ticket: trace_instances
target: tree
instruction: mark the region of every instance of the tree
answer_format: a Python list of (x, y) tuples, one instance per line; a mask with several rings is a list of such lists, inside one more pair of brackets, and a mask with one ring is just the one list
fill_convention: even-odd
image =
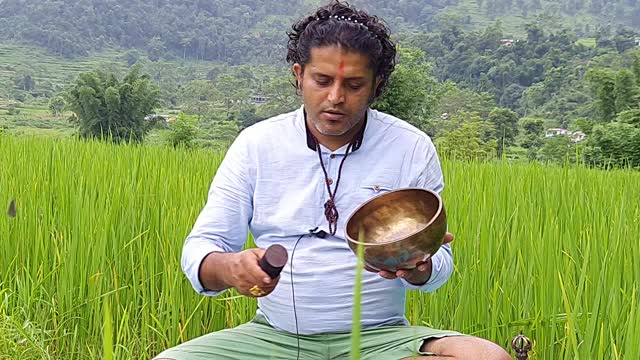
[(137, 50), (130, 50), (125, 53), (123, 57), (129, 67), (133, 66), (135, 64), (140, 60), (141, 56), (139, 51)]
[(260, 120), (261, 120), (257, 115), (256, 106), (252, 104), (245, 102), (238, 102), (232, 109), (227, 120), (236, 122), (240, 129), (243, 129), (254, 124)]
[(448, 158), (462, 160), (487, 160), (493, 158), (496, 152), (496, 139), (485, 140), (487, 135), (495, 132), (494, 125), (486, 121), (482, 121), (479, 117), (475, 116), (462, 122), (458, 128), (451, 130), (443, 130), (435, 141), (438, 151)]
[(165, 106), (175, 107), (178, 103), (179, 91), (179, 84), (186, 82), (179, 74), (180, 71), (186, 72), (187, 70), (177, 67), (175, 63), (171, 63), (166, 61), (158, 61), (154, 62), (144, 62), (144, 71), (150, 75), (152, 80), (161, 88), (161, 99), (164, 103)]
[(615, 122), (594, 126), (592, 134), (588, 139), (585, 151), (585, 160), (589, 163), (597, 166), (606, 167), (620, 167), (631, 166), (636, 167), (640, 166), (640, 128), (631, 124)]
[(574, 121), (574, 125), (575, 129), (579, 130), (586, 134), (587, 135), (591, 134), (592, 130), (592, 129), (595, 124), (593, 120), (588, 118), (580, 117), (581, 118), (576, 118)]
[(235, 138), (238, 135), (239, 129), (238, 125), (232, 121), (223, 121), (215, 124), (213, 128), (213, 134), (212, 138), (219, 144), (226, 145), (230, 144)]
[(237, 136), (240, 130), (237, 123), (234, 121), (225, 120), (225, 114), (221, 114), (214, 116), (214, 120), (201, 125), (201, 129), (203, 134), (202, 137), (208, 145), (218, 149), (227, 149), (229, 146)]
[(426, 55), (422, 50), (411, 48), (399, 48), (399, 61), (388, 82), (386, 92), (371, 105), (378, 110), (385, 112), (407, 121), (418, 128), (422, 128), (427, 117), (433, 112), (437, 99), (437, 84), (435, 79), (431, 74), (431, 66), (426, 59)]
[(487, 118), (492, 109), (496, 107), (496, 104), (489, 93), (479, 93), (469, 89), (457, 86), (452, 82), (448, 81), (442, 84), (439, 98), (433, 114), (436, 118), (444, 114), (451, 115), (461, 112), (475, 112), (479, 114), (481, 118)]
[(512, 146), (518, 133), (518, 129), (517, 125), (518, 119), (516, 113), (508, 109), (495, 107), (490, 112), (488, 120), (495, 126), (495, 134), (494, 136), (497, 141), (497, 156), (501, 157), (505, 147)]
[(292, 111), (301, 106), (301, 98), (296, 93), (295, 87), (293, 85), (290, 78), (283, 74), (277, 74), (267, 79), (267, 80), (262, 87), (264, 95), (268, 98), (264, 104), (257, 106), (256, 112), (256, 116), (263, 119), (269, 118), (278, 114)]
[(66, 99), (69, 109), (74, 112), (79, 129), (80, 136), (86, 138), (109, 138), (115, 142), (131, 141), (141, 142), (150, 128), (149, 124), (145, 123), (145, 116), (151, 113), (153, 109), (158, 103), (159, 88), (150, 81), (149, 75), (141, 75), (139, 65), (134, 65), (128, 74), (121, 81), (111, 74), (99, 70), (80, 74), (70, 90), (67, 94)]
[(36, 83), (33, 72), (32, 70), (24, 68), (20, 68), (22, 69), (17, 70), (13, 78), (14, 84), (17, 89), (25, 91), (32, 91), (35, 89)]
[(525, 25), (525, 29), (527, 33), (527, 42), (533, 43), (537, 43), (538, 42), (544, 38), (544, 32), (540, 25), (536, 23), (529, 23)]
[(632, 67), (633, 74), (635, 79), (635, 84), (636, 86), (640, 86), (640, 57), (636, 54), (634, 57)]
[(555, 163), (575, 163), (576, 159), (576, 154), (575, 145), (568, 136), (555, 136), (543, 139), (543, 145), (538, 153), (540, 161)]
[(148, 43), (146, 48), (149, 59), (154, 62), (159, 60), (164, 54), (167, 51), (164, 42), (160, 37), (157, 36), (150, 39)]
[(65, 104), (64, 98), (61, 96), (56, 96), (52, 98), (51, 98), (49, 102), (48, 107), (51, 112), (54, 116), (57, 116), (61, 114), (64, 108)]
[(616, 111), (615, 82), (615, 74), (613, 71), (605, 69), (592, 69), (587, 72), (586, 77), (597, 100), (595, 104), (598, 110), (600, 118), (604, 121), (611, 121), (615, 115)]
[(640, 128), (640, 109), (636, 108), (619, 113), (616, 119), (617, 122), (629, 124), (633, 125), (639, 128)]
[(222, 95), (210, 81), (206, 80), (193, 80), (188, 83), (179, 90), (178, 98), (183, 110), (190, 114), (194, 114), (201, 117), (213, 111), (216, 107), (216, 102), (222, 102)]
[(635, 39), (636, 35), (634, 31), (626, 28), (622, 28), (617, 30), (616, 34), (613, 39), (615, 47), (619, 54), (624, 52), (628, 49), (635, 47)]
[[(599, 48), (613, 47), (615, 45), (611, 39), (611, 29), (609, 25), (604, 26), (598, 26), (595, 37), (596, 39), (596, 46)], [(598, 1), (592, 0), (592, 5), (598, 3)], [(598, 13), (599, 11), (594, 11), (594, 13)]]
[(477, 159), (481, 160), (493, 158), (496, 152), (495, 127), (489, 122), (482, 119), (477, 112), (459, 112), (439, 121), (440, 131), (435, 141), (438, 150), (450, 158), (464, 160), (468, 160)]
[(15, 104), (9, 104), (7, 108), (7, 115), (19, 115), (21, 111)]
[(531, 160), (537, 160), (537, 153), (543, 142), (544, 120), (539, 118), (523, 118), (519, 120), (519, 124), (522, 130), (521, 135), (520, 145), (527, 150), (527, 157)]
[(213, 82), (220, 93), (222, 102), (225, 106), (226, 110), (226, 120), (231, 120), (232, 116), (232, 108), (237, 105), (247, 102), (252, 91), (246, 85), (246, 79), (241, 79), (230, 74), (222, 74)]
[(628, 70), (624, 69), (619, 71), (616, 75), (614, 90), (615, 104), (616, 113), (619, 113), (637, 106), (636, 98), (637, 94), (636, 87), (632, 72)]

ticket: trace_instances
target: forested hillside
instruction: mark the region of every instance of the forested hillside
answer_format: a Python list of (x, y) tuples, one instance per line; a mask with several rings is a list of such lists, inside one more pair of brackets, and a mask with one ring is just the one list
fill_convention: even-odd
[(271, 58), (272, 54), (283, 41), (283, 32), (290, 24), (289, 15), (299, 13), (304, 6), (302, 1), (288, 3), (285, 7), (281, 2), (257, 0), (174, 1), (156, 0), (152, 1), (84, 0), (73, 2), (51, 1), (31, 1), (10, 0), (0, 2), (2, 9), (0, 13), (0, 39), (33, 43), (44, 47), (57, 54), (65, 56), (85, 55), (89, 51), (111, 46), (145, 49), (152, 60), (169, 56), (194, 58), (208, 60), (224, 60), (233, 63), (242, 63), (262, 58)]
[[(252, 62), (272, 62), (280, 60), (286, 39), (284, 35), (293, 19), (326, 1), (302, 0), (284, 2), (271, 0), (200, 0), (196, 1), (140, 0), (123, 1), (115, 0), (83, 0), (71, 2), (48, 0), (0, 0), (0, 40), (39, 45), (58, 55), (69, 57), (84, 55), (91, 51), (116, 46), (126, 48), (144, 49), (152, 60), (160, 58), (184, 58), (208, 60), (220, 60), (233, 64)], [(614, 33), (620, 24), (640, 28), (640, 5), (637, 0), (403, 0), (396, 1), (376, 0), (354, 0), (353, 3), (381, 16), (397, 31), (412, 31), (433, 32), (447, 24), (456, 23), (468, 30), (482, 28), (500, 19), (508, 35), (524, 35), (523, 25), (537, 19), (546, 27), (567, 27), (580, 36), (594, 37), (608, 26)]]
[[(615, 24), (633, 24), (639, 3), (630, 0), (605, 2), (597, 0), (548, 1), (532, 0), (464, 0), (410, 1), (359, 0), (354, 3), (383, 17), (391, 26), (400, 49), (399, 62), (385, 97), (373, 106), (398, 116), (428, 132), (444, 154), (454, 158), (510, 158), (561, 162), (582, 161), (603, 166), (640, 166), (640, 38), (634, 29)], [(136, 65), (157, 87), (159, 112), (181, 114), (182, 125), (173, 128), (176, 139), (198, 138), (200, 146), (229, 142), (246, 126), (299, 106), (300, 99), (292, 89), (284, 60), (287, 30), (296, 18), (325, 1), (311, 0), (288, 3), (286, 7), (271, 0), (164, 1), (83, 0), (72, 3), (56, 1), (0, 0), (0, 130), (15, 132), (35, 128), (65, 135), (79, 128), (72, 115), (65, 123), (63, 112), (73, 110), (74, 98), (69, 96), (80, 74), (99, 69), (102, 73), (87, 74), (87, 79), (120, 79)]]

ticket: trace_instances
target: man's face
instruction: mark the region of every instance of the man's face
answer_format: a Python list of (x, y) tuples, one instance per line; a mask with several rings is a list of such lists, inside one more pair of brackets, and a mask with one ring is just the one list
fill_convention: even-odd
[(377, 84), (373, 71), (369, 66), (369, 60), (366, 55), (355, 52), (349, 52), (338, 46), (326, 46), (328, 47), (312, 48), (310, 62), (303, 69), (298, 63), (293, 66), (303, 98), (304, 105), (310, 124), (321, 134), (328, 137), (339, 137), (346, 134), (362, 121)]

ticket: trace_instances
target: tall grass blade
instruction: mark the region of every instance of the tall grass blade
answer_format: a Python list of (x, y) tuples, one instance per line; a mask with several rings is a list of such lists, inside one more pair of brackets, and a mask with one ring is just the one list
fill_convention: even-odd
[(113, 323), (110, 303), (108, 299), (105, 299), (104, 304), (104, 316), (103, 339), (103, 358), (106, 360), (113, 360)]
[(352, 345), (351, 352), (351, 360), (360, 360), (360, 344), (361, 322), (362, 273), (364, 266), (364, 252), (362, 244), (365, 240), (365, 233), (363, 228), (361, 227), (358, 233), (358, 239), (359, 243), (357, 247), (357, 264), (355, 274), (354, 294), (353, 313), (353, 320), (351, 336)]

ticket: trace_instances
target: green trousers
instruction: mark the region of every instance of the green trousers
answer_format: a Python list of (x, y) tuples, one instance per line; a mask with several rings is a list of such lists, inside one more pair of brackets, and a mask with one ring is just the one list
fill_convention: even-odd
[[(165, 358), (181, 360), (230, 359), (294, 359), (350, 359), (351, 346), (351, 333), (337, 333), (313, 335), (300, 335), (299, 340), (295, 334), (274, 329), (262, 318), (256, 317), (252, 321), (234, 328), (214, 332), (189, 341), (167, 350), (158, 355), (156, 359)], [(360, 356), (361, 360), (396, 360), (419, 355), (434, 355), (418, 351), (426, 339), (463, 335), (457, 332), (433, 329), (427, 327), (398, 325), (369, 329), (361, 331)]]

